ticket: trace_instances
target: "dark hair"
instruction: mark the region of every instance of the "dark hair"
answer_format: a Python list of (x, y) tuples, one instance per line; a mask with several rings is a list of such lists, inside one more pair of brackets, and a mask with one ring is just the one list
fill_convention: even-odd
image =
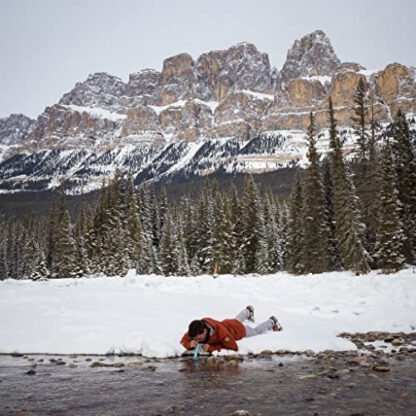
[(204, 322), (200, 320), (195, 320), (191, 322), (189, 326), (188, 333), (190, 338), (193, 338), (198, 335), (204, 332), (205, 326)]

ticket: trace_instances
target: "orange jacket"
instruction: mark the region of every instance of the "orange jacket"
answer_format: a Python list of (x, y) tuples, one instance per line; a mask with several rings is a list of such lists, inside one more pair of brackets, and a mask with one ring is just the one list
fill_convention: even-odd
[[(214, 330), (214, 334), (209, 337), (206, 343), (208, 346), (208, 352), (219, 351), (222, 349), (228, 349), (237, 351), (238, 347), (236, 341), (246, 337), (246, 331), (244, 325), (236, 319), (226, 319), (220, 322), (211, 318), (203, 318), (202, 320), (209, 324)], [(190, 345), (191, 341), (188, 333), (185, 333), (181, 340), (181, 344), (188, 350), (192, 349)]]

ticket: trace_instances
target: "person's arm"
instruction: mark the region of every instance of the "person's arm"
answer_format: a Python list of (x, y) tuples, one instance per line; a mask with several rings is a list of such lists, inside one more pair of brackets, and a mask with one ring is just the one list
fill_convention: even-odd
[(219, 351), (222, 349), (226, 349), (236, 351), (238, 351), (238, 346), (236, 342), (232, 336), (228, 334), (229, 335), (225, 335), (221, 340), (220, 343), (214, 344), (205, 344), (203, 348), (204, 351), (210, 352)]
[(189, 333), (185, 333), (182, 338), (180, 342), (184, 347), (185, 349), (190, 350), (195, 348), (194, 341), (191, 340), (188, 334)]

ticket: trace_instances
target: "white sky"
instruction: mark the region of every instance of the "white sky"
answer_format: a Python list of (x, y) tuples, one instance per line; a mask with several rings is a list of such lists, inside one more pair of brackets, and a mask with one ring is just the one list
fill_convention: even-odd
[(196, 59), (200, 54), (213, 49), (225, 49), (238, 42), (246, 41), (254, 43), (260, 51), (268, 53), (271, 65), (281, 69), (288, 50), (296, 39), (317, 29), (322, 29), (328, 35), (339, 58), (343, 61), (357, 61), (369, 69), (384, 68), (387, 64), (397, 61), (407, 65), (416, 66), (416, 56), (414, 52), (416, 2), (412, 0), (365, 0), (349, 2), (337, 0), (283, 0), (212, 0), (208, 1), (182, 0), (0, 0), (0, 117), (5, 117), (12, 113), (23, 113), (34, 118), (40, 114), (46, 106), (54, 104), (79, 81), (83, 81), (91, 73), (103, 71), (116, 75), (127, 81), (128, 74), (144, 68), (155, 68), (161, 71), (163, 59), (181, 52), (188, 52)]

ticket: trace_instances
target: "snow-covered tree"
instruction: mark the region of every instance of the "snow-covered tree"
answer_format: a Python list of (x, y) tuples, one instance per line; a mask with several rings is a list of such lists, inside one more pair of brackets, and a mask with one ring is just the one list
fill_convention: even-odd
[(402, 205), (401, 219), (405, 235), (404, 248), (404, 253), (407, 263), (416, 264), (416, 151), (412, 142), (412, 138), (407, 120), (403, 113), (399, 111), (394, 123), (392, 131), (393, 133), (392, 147), (394, 163), (397, 176), (397, 184), (399, 195), (399, 199)]
[(393, 163), (390, 146), (386, 144), (383, 150), (382, 181), (381, 193), (380, 197), (381, 201), (380, 206), (379, 229), (379, 239), (378, 265), (384, 273), (396, 272), (403, 267), (405, 260), (403, 253), (403, 247), (404, 237), (401, 220), (401, 206), (397, 185), (396, 174)]
[(305, 173), (303, 193), (304, 206), (303, 211), (304, 216), (303, 223), (304, 232), (303, 236), (304, 250), (303, 248), (305, 271), (309, 273), (321, 273), (328, 270), (330, 265), (328, 236), (329, 232), (325, 213), (323, 188), (319, 166), (319, 157), (316, 149), (315, 126), (314, 115), (311, 112), (307, 135), (308, 141), (308, 155), (309, 165)]
[(127, 192), (127, 200), (126, 236), (125, 246), (128, 257), (128, 267), (138, 269), (142, 245), (142, 228), (140, 220), (139, 213), (133, 187), (133, 182), (130, 178), (128, 185)]
[(303, 214), (303, 210), (304, 206), (303, 201), (303, 192), (301, 178), (299, 171), (298, 170), (295, 177), (290, 198), (289, 207), (288, 235), (287, 244), (287, 269), (292, 273), (297, 274), (301, 274), (305, 272), (304, 253), (304, 237)]
[(175, 252), (177, 256), (176, 263), (177, 265), (176, 274), (180, 276), (187, 276), (191, 275), (191, 269), (189, 263), (188, 255), (184, 235), (183, 220), (180, 216), (176, 221), (176, 227), (175, 231), (176, 239)]
[(43, 249), (41, 246), (40, 242), (35, 242), (35, 249), (36, 255), (33, 261), (33, 266), (30, 275), (27, 277), (32, 280), (40, 280), (45, 279), (49, 277), (49, 271), (46, 266), (46, 257)]
[(178, 267), (178, 253), (177, 251), (178, 243), (176, 240), (174, 233), (174, 226), (172, 220), (171, 214), (167, 213), (165, 216), (160, 245), (160, 264), (163, 274), (167, 276), (176, 274)]
[(205, 190), (199, 201), (198, 212), (198, 219), (197, 242), (197, 250), (196, 254), (199, 262), (199, 266), (202, 272), (209, 273), (213, 273), (215, 261), (214, 256), (214, 238), (213, 234), (214, 230), (214, 217), (212, 196), (208, 190)]
[(257, 263), (256, 258), (257, 254), (260, 250), (260, 240), (262, 236), (264, 226), (260, 208), (260, 199), (257, 187), (252, 176), (250, 176), (245, 180), (244, 191), (241, 204), (242, 208), (242, 250), (245, 261), (245, 273), (252, 273), (256, 272)]
[(285, 201), (281, 201), (279, 204), (278, 214), (277, 229), (277, 242), (276, 246), (277, 254), (277, 271), (287, 270), (287, 255), (288, 251), (287, 248), (288, 244), (289, 218), (289, 210), (287, 205)]
[(342, 145), (336, 127), (336, 123), (331, 98), (329, 104), (330, 125), (331, 171), (333, 180), (334, 200), (334, 209), (336, 230), (336, 234), (338, 242), (338, 249), (341, 255), (341, 260), (344, 268), (355, 271), (358, 273), (368, 273), (370, 270), (370, 257), (364, 246), (365, 226), (361, 219), (360, 205), (350, 173), (344, 161), (342, 151)]
[(326, 222), (326, 227), (328, 231), (328, 249), (330, 261), (329, 264), (329, 270), (337, 270), (341, 269), (341, 260), (337, 245), (335, 220), (334, 205), (334, 198), (332, 178), (331, 176), (329, 159), (325, 157), (322, 168), (323, 172), (322, 179), (324, 191), (324, 206)]
[(61, 222), (56, 233), (55, 254), (53, 264), (54, 277), (60, 278), (73, 277), (77, 277), (81, 274), (76, 256), (76, 247), (73, 232), (73, 226), (68, 211), (65, 210), (62, 217)]

